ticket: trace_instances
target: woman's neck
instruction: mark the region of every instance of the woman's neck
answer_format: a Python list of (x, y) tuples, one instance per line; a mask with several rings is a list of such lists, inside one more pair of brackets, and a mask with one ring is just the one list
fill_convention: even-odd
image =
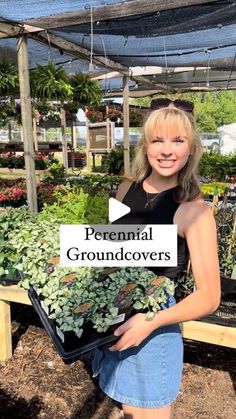
[(148, 192), (150, 193), (161, 192), (165, 190), (170, 189), (176, 186), (177, 186), (178, 182), (177, 180), (177, 176), (169, 177), (161, 177), (157, 174), (152, 172), (144, 181), (144, 189)]

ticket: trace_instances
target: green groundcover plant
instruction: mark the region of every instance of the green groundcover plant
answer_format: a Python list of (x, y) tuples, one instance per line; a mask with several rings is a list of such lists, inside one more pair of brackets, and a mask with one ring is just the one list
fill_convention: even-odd
[(8, 233), (8, 245), (15, 254), (22, 255), (20, 260), (15, 267), (25, 274), (19, 285), (27, 289), (31, 286), (35, 287), (38, 293), (43, 299), (45, 305), (49, 307), (49, 317), (57, 322), (62, 331), (74, 331), (79, 338), (83, 332), (83, 325), (90, 321), (98, 332), (105, 332), (113, 322), (117, 315), (131, 309), (136, 310), (145, 310), (147, 318), (152, 317), (161, 308), (161, 304), (167, 302), (168, 295), (174, 295), (174, 288), (173, 281), (164, 277), (158, 277), (152, 272), (145, 268), (111, 268), (105, 269), (101, 268), (83, 267), (74, 269), (59, 267), (59, 222), (54, 218), (42, 219), (38, 218), (19, 221), (12, 231)]
[(16, 227), (29, 220), (33, 220), (35, 219), (34, 215), (30, 214), (26, 207), (22, 207), (18, 209), (11, 208), (6, 211), (0, 212), (0, 278), (8, 279), (12, 278), (16, 276), (16, 263), (19, 258), (13, 247), (11, 245), (9, 241), (9, 235), (13, 233)]

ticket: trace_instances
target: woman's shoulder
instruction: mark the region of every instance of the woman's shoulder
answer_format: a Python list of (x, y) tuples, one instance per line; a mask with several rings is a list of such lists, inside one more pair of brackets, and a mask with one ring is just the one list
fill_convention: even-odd
[(130, 188), (134, 181), (133, 180), (129, 178), (125, 178), (119, 186), (117, 191), (116, 198), (117, 200), (122, 201), (126, 194)]
[(213, 213), (210, 207), (203, 199), (204, 198), (199, 197), (191, 201), (182, 203), (180, 205), (176, 212), (174, 221), (178, 226), (181, 235), (185, 236), (184, 232), (192, 225), (200, 226), (206, 223), (214, 222), (214, 218)]
[(201, 196), (191, 201), (180, 204), (180, 209), (181, 213), (187, 217), (187, 219), (193, 218), (205, 215), (207, 216), (211, 215), (213, 216), (211, 208), (204, 200)]
[(198, 197), (193, 200), (189, 201), (188, 201), (181, 203), (182, 208), (185, 210), (198, 211), (196, 212), (200, 211), (200, 212), (207, 208), (211, 208), (209, 206), (204, 200), (201, 196)]

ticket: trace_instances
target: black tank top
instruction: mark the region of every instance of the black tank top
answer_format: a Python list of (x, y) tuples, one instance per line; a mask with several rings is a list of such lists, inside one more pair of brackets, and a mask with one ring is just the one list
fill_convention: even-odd
[[(142, 183), (133, 182), (130, 188), (123, 199), (123, 203), (131, 208), (131, 212), (121, 218), (112, 224), (173, 224), (174, 215), (180, 204), (176, 201), (174, 196), (178, 186), (164, 191), (158, 194), (154, 194), (146, 193), (143, 188)], [(176, 281), (176, 286), (183, 273), (183, 271), (186, 266), (189, 254), (186, 240), (178, 235), (177, 240), (178, 252), (177, 250), (178, 258), (177, 256), (178, 263), (177, 267), (147, 267), (157, 275), (164, 275)], [(147, 207), (146, 205), (149, 200), (149, 204)]]

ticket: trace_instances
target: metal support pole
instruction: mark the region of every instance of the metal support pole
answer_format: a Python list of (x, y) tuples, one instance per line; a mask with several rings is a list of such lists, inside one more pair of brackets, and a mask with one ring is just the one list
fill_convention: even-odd
[(28, 206), (31, 211), (38, 212), (37, 201), (36, 182), (34, 148), (33, 141), (32, 118), (32, 113), (30, 95), (29, 69), (28, 66), (28, 58), (27, 35), (23, 34), (18, 37), (17, 42), (18, 70), (19, 76), (20, 96), (21, 106), (22, 126), (24, 149), (24, 153), (26, 173), (27, 197)]

